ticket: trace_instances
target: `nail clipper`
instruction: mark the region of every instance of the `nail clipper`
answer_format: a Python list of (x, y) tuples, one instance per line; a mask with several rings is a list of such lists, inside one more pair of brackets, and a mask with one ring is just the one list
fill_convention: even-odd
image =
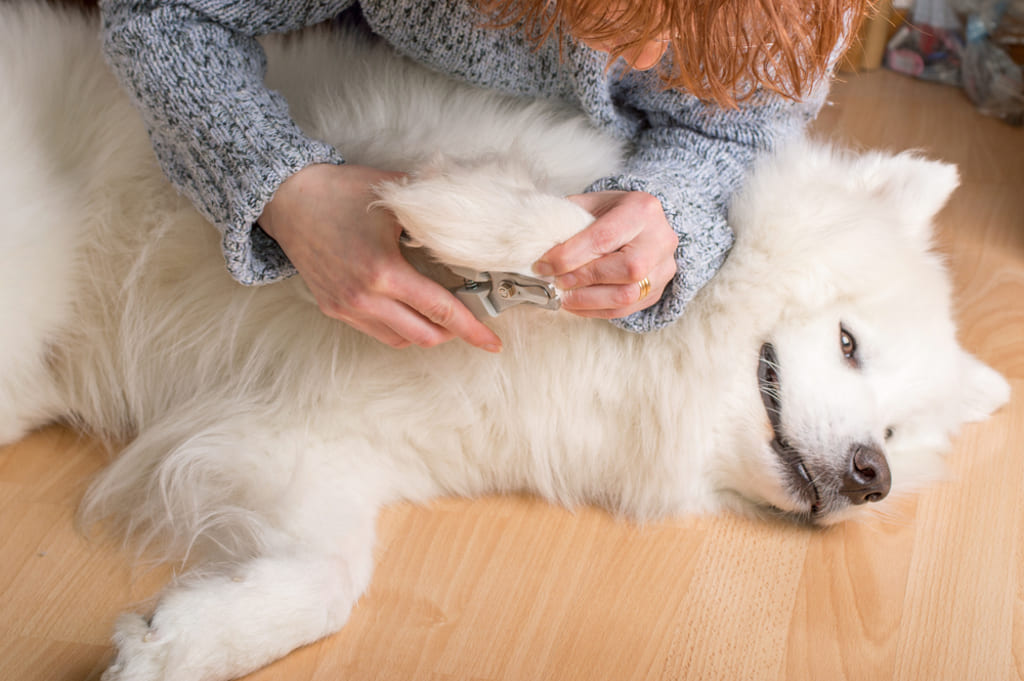
[[(561, 304), (554, 284), (538, 278), (516, 273), (496, 271), (480, 271), (469, 268), (454, 266), (445, 266), (455, 275), (463, 278), (463, 285), (449, 289), (479, 320), (497, 316), (506, 309), (524, 303), (535, 305), (545, 309), (558, 310)], [(413, 243), (408, 233), (403, 230), (398, 240), (405, 245)]]
[(464, 284), (451, 290), (462, 303), (479, 319), (495, 317), (508, 308), (525, 303), (551, 310), (559, 310), (560, 304), (555, 285), (542, 279), (516, 273), (493, 271), (478, 271), (467, 268), (452, 266), (448, 268), (456, 275), (464, 278)]

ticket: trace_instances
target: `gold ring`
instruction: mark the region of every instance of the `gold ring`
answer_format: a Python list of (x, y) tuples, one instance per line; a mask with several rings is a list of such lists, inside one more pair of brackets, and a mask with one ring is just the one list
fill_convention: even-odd
[(645, 277), (640, 281), (638, 283), (640, 289), (638, 301), (642, 300), (649, 294), (651, 287), (650, 283), (649, 278)]

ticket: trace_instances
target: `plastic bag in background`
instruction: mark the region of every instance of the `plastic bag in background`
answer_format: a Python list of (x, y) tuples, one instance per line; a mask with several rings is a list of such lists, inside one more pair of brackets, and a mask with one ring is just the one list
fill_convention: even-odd
[(964, 3), (976, 5), (969, 8), (966, 32), (966, 44), (962, 57), (961, 78), (966, 94), (982, 113), (999, 118), (1013, 125), (1024, 125), (1024, 74), (1004, 50), (993, 43), (990, 37), (1007, 11), (1009, 4), (1006, 0), (983, 0), (974, 3), (968, 1)]
[(965, 92), (981, 113), (999, 118), (1012, 125), (1020, 126), (1024, 124), (1024, 81), (1020, 67), (1014, 63), (1004, 51), (988, 40), (969, 43), (965, 49), (962, 66), (962, 79)]

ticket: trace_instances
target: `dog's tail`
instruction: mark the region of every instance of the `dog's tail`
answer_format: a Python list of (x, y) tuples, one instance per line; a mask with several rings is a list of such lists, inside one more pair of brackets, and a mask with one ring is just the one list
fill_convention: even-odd
[(223, 391), (197, 396), (193, 401), (175, 406), (141, 432), (92, 483), (80, 507), (76, 523), (87, 533), (96, 526), (136, 548), (140, 557), (157, 562), (195, 557), (236, 558), (256, 555), (268, 541), (273, 522), (257, 509), (272, 508), (274, 499), (286, 485), (292, 460), (273, 448), (275, 439), (260, 427), (269, 420), (270, 406)]

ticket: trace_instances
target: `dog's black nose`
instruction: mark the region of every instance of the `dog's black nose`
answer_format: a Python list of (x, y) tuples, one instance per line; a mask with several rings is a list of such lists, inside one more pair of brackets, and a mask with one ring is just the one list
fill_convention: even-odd
[(857, 444), (851, 448), (848, 460), (848, 469), (843, 478), (840, 493), (852, 503), (856, 505), (879, 501), (887, 496), (891, 487), (891, 474), (884, 453), (874, 445)]

